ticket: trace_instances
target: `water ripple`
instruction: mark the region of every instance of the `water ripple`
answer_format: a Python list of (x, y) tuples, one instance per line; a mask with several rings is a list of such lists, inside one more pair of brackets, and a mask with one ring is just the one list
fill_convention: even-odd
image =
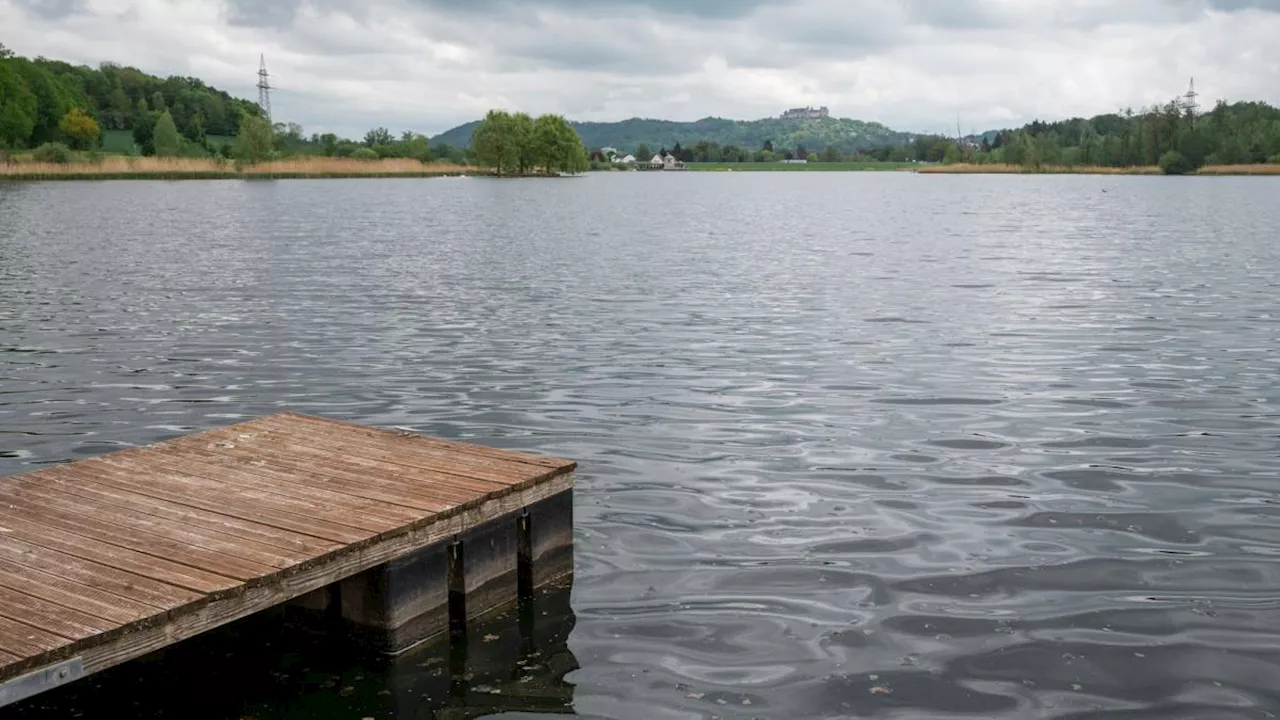
[[(1276, 393), (1280, 207), (1275, 180), (1047, 177), (939, 178), (827, 174), (602, 175), (571, 183), (433, 182), (0, 184), (0, 472), (17, 472), (287, 408), (580, 460), (572, 654), (572, 710), (597, 718), (767, 717), (1258, 718), (1280, 714), (1280, 394)], [(426, 697), (396, 706), (405, 717), (426, 716), (446, 705)], [(264, 705), (283, 718), (298, 699), (281, 690)]]

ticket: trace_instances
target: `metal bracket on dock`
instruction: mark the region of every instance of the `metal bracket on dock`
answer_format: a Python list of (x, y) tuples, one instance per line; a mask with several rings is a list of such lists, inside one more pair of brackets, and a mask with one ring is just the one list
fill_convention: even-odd
[(0, 684), (0, 707), (21, 701), (48, 690), (61, 686), (85, 676), (82, 658), (76, 657), (11, 679)]

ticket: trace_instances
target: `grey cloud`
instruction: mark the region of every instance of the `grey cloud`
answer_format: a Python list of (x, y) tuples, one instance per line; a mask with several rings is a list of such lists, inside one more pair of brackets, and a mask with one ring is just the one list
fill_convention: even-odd
[[(761, 7), (772, 5), (785, 5), (789, 0), (543, 0), (539, 5), (565, 11), (579, 11), (589, 13), (607, 12), (611, 14), (651, 11), (662, 14), (682, 15), (713, 19), (738, 18), (749, 16)], [(470, 14), (532, 9), (533, 4), (525, 0), (420, 0), (421, 5), (450, 12), (460, 12)]]
[(1215, 9), (1231, 12), (1255, 9), (1271, 12), (1280, 13), (1280, 0), (1209, 0), (1209, 5)]
[(12, 0), (19, 8), (45, 19), (59, 19), (69, 16), (86, 12), (85, 0)]
[(227, 7), (228, 22), (234, 26), (285, 28), (291, 25), (301, 4), (293, 0), (228, 0)]
[(1280, 0), (647, 0), (132, 0), (135, 18), (96, 10), (85, 0), (0, 0), (0, 23), (23, 54), (41, 54), (94, 64), (105, 59), (137, 64), (151, 73), (187, 72), (251, 97), (258, 51), (264, 52), (283, 89), (275, 99), (279, 114), (312, 130), (354, 132), (379, 124), (438, 132), (494, 106), (567, 113), (580, 119), (608, 120), (637, 115), (691, 119), (702, 116), (759, 117), (798, 103), (828, 104), (838, 115), (881, 121), (906, 130), (932, 129), (963, 111), (966, 125), (1010, 125), (1028, 119), (1090, 113), (1152, 102), (1185, 86), (1184, 76), (1195, 75), (1206, 95), (1277, 101), (1277, 68), (1266, 63), (1280, 29)]

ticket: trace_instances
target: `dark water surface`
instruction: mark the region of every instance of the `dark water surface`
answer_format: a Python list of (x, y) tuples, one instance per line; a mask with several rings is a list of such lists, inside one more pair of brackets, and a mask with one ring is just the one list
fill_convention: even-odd
[(787, 174), (600, 175), (566, 182), (463, 180), (0, 184), (0, 474), (15, 473), (288, 408), (579, 460), (575, 585), (546, 599), (538, 648), (479, 643), (469, 670), (434, 650), (388, 669), (275, 645), (268, 629), (236, 628), (170, 653), (178, 659), (134, 664), (18, 709), (22, 717), (107, 716), (124, 707), (130, 717), (464, 717), (507, 707), (615, 718), (883, 717), (1268, 718), (1280, 713), (1280, 180), (986, 176)]

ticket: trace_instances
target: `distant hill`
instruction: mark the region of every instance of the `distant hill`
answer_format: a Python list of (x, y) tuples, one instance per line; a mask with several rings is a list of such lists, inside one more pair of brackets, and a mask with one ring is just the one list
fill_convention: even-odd
[[(733, 145), (749, 150), (759, 149), (767, 140), (780, 150), (803, 146), (809, 150), (821, 150), (831, 145), (845, 152), (906, 144), (915, 135), (895, 131), (879, 123), (848, 119), (830, 118), (807, 120), (785, 120), (774, 118), (751, 121), (740, 121), (718, 118), (707, 118), (693, 122), (680, 122), (651, 119), (634, 118), (617, 122), (571, 122), (588, 148), (612, 147), (632, 153), (638, 145), (645, 144), (655, 152), (661, 148), (670, 148), (679, 142), (685, 148), (705, 140), (722, 146)], [(459, 147), (468, 147), (479, 121), (473, 121), (447, 131), (432, 138), (432, 144), (446, 143)]]

